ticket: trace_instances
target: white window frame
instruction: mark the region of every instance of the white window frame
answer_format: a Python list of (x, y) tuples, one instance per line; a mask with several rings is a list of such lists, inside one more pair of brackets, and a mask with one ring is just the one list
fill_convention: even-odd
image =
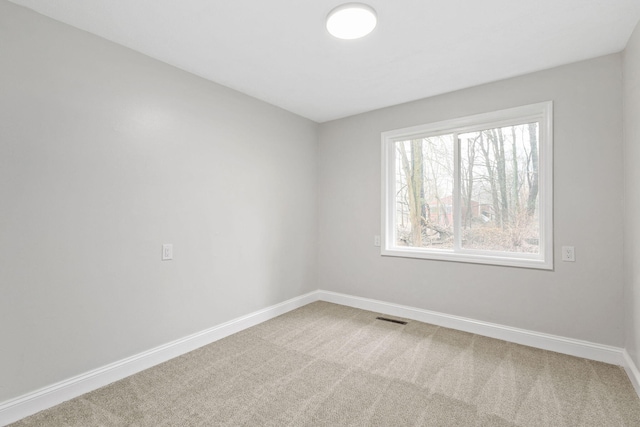
[[(390, 256), (520, 267), (553, 270), (553, 102), (549, 101), (529, 105), (400, 129), (383, 132), (381, 136), (382, 142), (382, 216), (381, 255)], [(459, 187), (460, 166), (458, 134), (498, 127), (535, 122), (539, 122), (539, 165), (538, 174), (539, 184), (538, 203), (540, 225), (540, 250), (538, 254), (463, 249), (458, 240), (453, 249), (416, 248), (396, 245), (395, 232), (396, 199), (395, 142), (409, 139), (435, 136), (454, 133), (455, 150), (454, 161), (455, 166), (453, 195), (455, 216), (454, 233), (458, 236), (460, 212)]]

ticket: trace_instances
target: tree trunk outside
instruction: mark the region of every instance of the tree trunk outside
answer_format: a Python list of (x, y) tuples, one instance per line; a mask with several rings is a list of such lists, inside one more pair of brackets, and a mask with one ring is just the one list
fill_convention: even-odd
[(411, 141), (411, 152), (408, 154), (404, 143), (399, 144), (401, 154), (403, 170), (407, 181), (407, 190), (409, 197), (409, 216), (411, 227), (411, 246), (418, 247), (422, 246), (422, 212), (424, 208), (422, 201), (424, 193), (424, 189), (422, 173), (422, 147), (420, 141)]

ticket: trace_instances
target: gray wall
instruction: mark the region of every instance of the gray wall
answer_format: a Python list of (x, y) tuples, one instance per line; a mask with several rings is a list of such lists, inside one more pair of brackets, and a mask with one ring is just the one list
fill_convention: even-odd
[[(623, 208), (621, 55), (616, 54), (405, 104), (322, 124), (319, 130), (319, 288), (461, 316), (609, 345), (623, 346), (622, 228)], [(373, 246), (373, 236), (380, 234), (380, 132), (420, 124), (539, 102), (554, 100), (554, 149), (555, 271), (547, 271), (425, 260), (381, 257), (379, 248)], [(575, 245), (577, 259), (575, 263), (560, 262), (561, 245)]]
[(640, 24), (638, 24), (631, 38), (623, 55), (624, 123), (624, 175), (625, 181), (624, 260), (625, 282), (625, 314), (626, 348), (637, 366), (640, 367), (640, 169), (639, 165), (640, 161)]
[[(317, 124), (9, 3), (0, 2), (0, 402), (316, 289), (317, 180)], [(174, 261), (160, 262), (161, 243), (174, 243)]]

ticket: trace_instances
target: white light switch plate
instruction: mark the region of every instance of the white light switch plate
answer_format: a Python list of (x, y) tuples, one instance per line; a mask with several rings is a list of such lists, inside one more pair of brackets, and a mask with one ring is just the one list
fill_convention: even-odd
[(173, 251), (172, 244), (163, 244), (162, 247), (162, 260), (172, 260), (173, 258)]

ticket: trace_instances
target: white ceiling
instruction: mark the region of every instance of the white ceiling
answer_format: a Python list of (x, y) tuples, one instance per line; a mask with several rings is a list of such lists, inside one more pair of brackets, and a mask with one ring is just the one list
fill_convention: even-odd
[(640, 18), (640, 0), (362, 0), (377, 9), (379, 21), (375, 31), (364, 39), (347, 41), (332, 38), (325, 30), (325, 17), (332, 8), (349, 0), (10, 0), (53, 18), (133, 49), (152, 57), (316, 121), (321, 122), (581, 60), (621, 51)]

